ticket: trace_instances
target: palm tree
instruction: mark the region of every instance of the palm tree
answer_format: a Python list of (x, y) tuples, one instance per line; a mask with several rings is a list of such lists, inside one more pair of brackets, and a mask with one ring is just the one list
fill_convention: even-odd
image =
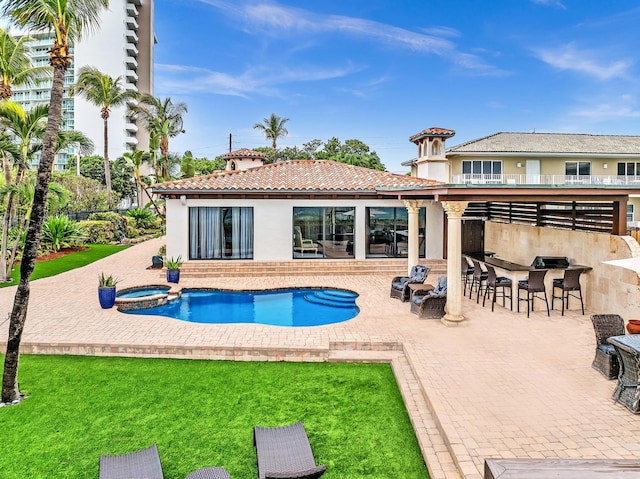
[(101, 72), (97, 68), (86, 66), (80, 69), (78, 80), (75, 86), (71, 88), (70, 93), (72, 95), (76, 93), (85, 98), (88, 102), (100, 107), (101, 117), (103, 121), (104, 145), (105, 180), (107, 191), (107, 199), (109, 210), (113, 206), (110, 170), (108, 152), (108, 122), (111, 107), (118, 107), (124, 105), (128, 101), (136, 97), (137, 93), (131, 90), (126, 90), (122, 85), (122, 75), (115, 78)]
[(21, 85), (34, 83), (38, 80), (50, 75), (52, 69), (48, 66), (33, 66), (30, 58), (27, 54), (25, 43), (31, 39), (26, 35), (16, 38), (6, 30), (0, 28), (0, 100), (7, 100), (13, 95), (12, 87)]
[(262, 123), (257, 123), (252, 127), (255, 129), (261, 130), (265, 136), (267, 140), (272, 140), (272, 146), (274, 153), (274, 161), (277, 161), (277, 157), (276, 153), (277, 147), (277, 140), (288, 135), (288, 130), (284, 127), (285, 123), (289, 121), (289, 118), (283, 118), (272, 113), (269, 118), (264, 118)]
[(40, 105), (27, 112), (18, 104), (10, 101), (5, 101), (0, 104), (0, 125), (4, 131), (9, 132), (16, 143), (19, 154), (13, 156), (16, 170), (15, 184), (12, 178), (12, 169), (5, 167), (5, 179), (8, 190), (6, 207), (2, 229), (2, 243), (0, 247), (0, 281), (7, 281), (13, 266), (13, 261), (7, 262), (8, 240), (8, 234), (9, 228), (14, 222), (16, 210), (20, 207), (20, 196), (15, 195), (17, 190), (13, 187), (22, 184), (34, 154), (41, 149), (41, 140), (46, 128), (46, 119), (49, 109), (48, 105)]
[(163, 215), (158, 206), (153, 199), (152, 195), (148, 191), (147, 186), (142, 179), (142, 177), (140, 169), (143, 163), (149, 159), (149, 155), (145, 152), (140, 150), (135, 150), (123, 153), (123, 157), (132, 168), (133, 170), (133, 176), (137, 186), (138, 207), (140, 207), (142, 203), (142, 192), (144, 192), (160, 217), (163, 218)]
[(157, 163), (154, 163), (154, 171), (157, 178), (169, 179), (169, 138), (175, 138), (178, 134), (186, 132), (183, 128), (183, 115), (187, 113), (187, 106), (184, 102), (173, 103), (171, 98), (160, 99), (148, 94), (139, 97), (139, 104), (131, 109), (130, 117), (135, 121), (142, 121), (150, 136), (150, 152), (156, 150), (152, 148), (152, 140), (157, 141), (157, 148), (159, 148), (163, 159), (162, 164), (159, 169)]
[(18, 381), (19, 348), (26, 318), (30, 291), (30, 278), (34, 268), (45, 212), (46, 202), (61, 121), (65, 73), (71, 65), (70, 41), (79, 40), (84, 33), (98, 26), (101, 13), (108, 7), (108, 0), (4, 0), (1, 14), (30, 31), (53, 31), (54, 41), (50, 54), (50, 64), (53, 68), (53, 77), (48, 116), (29, 223), (20, 270), (20, 281), (17, 288), (9, 321), (9, 330), (4, 365), (1, 399), (4, 403), (19, 400), (21, 396)]

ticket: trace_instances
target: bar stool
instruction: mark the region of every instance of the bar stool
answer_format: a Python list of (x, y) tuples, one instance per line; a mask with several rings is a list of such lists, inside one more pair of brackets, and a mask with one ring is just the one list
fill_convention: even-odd
[(463, 282), (463, 296), (466, 296), (466, 289), (468, 285), (472, 284), (473, 279), (472, 277), (474, 269), (468, 262), (465, 256), (462, 256), (461, 267), (461, 278)]
[[(529, 317), (529, 313), (534, 310), (534, 299), (537, 297), (545, 300), (548, 316), (550, 316), (548, 301), (544, 281), (547, 270), (531, 270), (527, 280), (522, 280), (518, 281), (518, 312), (520, 312), (520, 301), (527, 301), (527, 317)], [(527, 294), (526, 298), (520, 298), (520, 290), (524, 290)], [(543, 293), (545, 297), (538, 296), (539, 293)]]
[[(580, 269), (567, 269), (564, 273), (564, 277), (555, 279), (553, 281), (552, 298), (552, 304), (551, 309), (554, 309), (554, 301), (556, 298), (561, 299), (562, 305), (562, 316), (564, 315), (565, 307), (565, 300), (567, 310), (569, 306), (569, 296), (579, 299), (581, 303), (582, 314), (584, 315), (584, 306), (582, 297), (580, 280), (579, 280), (582, 270)], [(560, 289), (560, 296), (555, 296), (556, 289)]]
[[(472, 259), (473, 267), (473, 277), (472, 282), (470, 288), (470, 292), (469, 299), (471, 299), (474, 286), (478, 287), (477, 288), (477, 303), (479, 303), (479, 297), (485, 287), (486, 289), (486, 281), (488, 276), (487, 272), (482, 270), (480, 263), (476, 260)], [(484, 281), (484, 287), (482, 286)]]
[[(491, 307), (492, 313), (494, 310), (494, 306), (496, 302), (498, 288), (501, 290), (501, 296), (503, 300), (503, 307), (505, 307), (507, 297), (510, 299), (510, 309), (512, 310), (513, 303), (512, 292), (512, 280), (504, 276), (498, 277), (496, 274), (495, 270), (492, 266), (487, 264), (486, 266), (488, 275), (486, 283), (485, 293), (483, 299), (483, 308), (485, 305), (486, 299), (490, 292), (493, 292)], [(507, 287), (509, 290), (509, 294), (507, 295), (506, 291)]]

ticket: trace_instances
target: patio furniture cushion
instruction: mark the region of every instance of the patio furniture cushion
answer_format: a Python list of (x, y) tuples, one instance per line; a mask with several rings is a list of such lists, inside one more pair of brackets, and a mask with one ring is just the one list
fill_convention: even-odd
[(609, 345), (600, 344), (602, 345), (598, 345), (598, 349), (605, 353), (606, 354), (614, 355), (616, 354), (615, 349), (612, 345), (608, 344)]
[(422, 265), (414, 265), (411, 270), (409, 276), (397, 276), (392, 279), (390, 293), (390, 297), (399, 299), (403, 302), (409, 300), (410, 292), (407, 286), (409, 284), (423, 284), (430, 270), (430, 267)]

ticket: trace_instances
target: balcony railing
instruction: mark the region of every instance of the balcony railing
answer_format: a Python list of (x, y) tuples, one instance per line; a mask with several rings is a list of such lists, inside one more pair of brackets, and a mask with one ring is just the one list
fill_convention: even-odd
[(640, 175), (636, 176), (602, 175), (538, 175), (516, 174), (498, 174), (494, 175), (472, 174), (462, 174), (458, 175), (453, 175), (452, 182), (454, 184), (491, 185), (564, 185), (569, 186), (592, 185), (604, 186), (611, 185), (619, 185), (640, 186)]

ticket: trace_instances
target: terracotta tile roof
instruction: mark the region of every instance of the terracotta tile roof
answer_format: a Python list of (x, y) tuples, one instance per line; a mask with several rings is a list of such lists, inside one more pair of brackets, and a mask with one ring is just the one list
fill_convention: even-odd
[(238, 150), (230, 152), (224, 153), (222, 156), (229, 159), (234, 158), (240, 158), (261, 159), (266, 159), (267, 155), (257, 151), (248, 149), (247, 148), (243, 148)]
[(606, 135), (573, 134), (553, 133), (518, 133), (500, 132), (485, 137), (467, 142), (447, 149), (447, 155), (458, 153), (518, 153), (599, 154), (621, 155), (640, 154), (640, 136)]
[(431, 127), (413, 135), (409, 137), (410, 142), (415, 142), (425, 137), (447, 137), (447, 138), (455, 136), (455, 131), (453, 130), (436, 127)]
[(437, 185), (442, 183), (431, 180), (379, 171), (328, 160), (292, 160), (265, 165), (244, 170), (228, 171), (218, 171), (209, 175), (156, 184), (152, 188), (155, 193), (219, 192), (319, 192), (374, 193), (379, 190), (422, 188)]

